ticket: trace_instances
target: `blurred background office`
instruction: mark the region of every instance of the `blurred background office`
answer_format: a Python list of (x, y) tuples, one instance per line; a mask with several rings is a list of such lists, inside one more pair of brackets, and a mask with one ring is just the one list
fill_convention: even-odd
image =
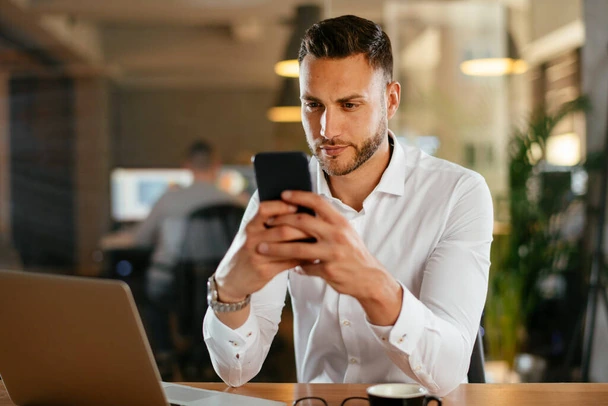
[[(295, 58), (303, 30), (320, 19), (351, 13), (379, 22), (391, 38), (395, 60), (395, 79), (402, 83), (402, 104), (390, 126), (401, 141), (472, 169), (485, 176), (494, 199), (496, 221), (489, 294), (482, 323), (489, 382), (608, 380), (608, 328), (604, 286), (605, 172), (608, 105), (608, 2), (604, 0), (151, 0), (0, 0), (0, 268), (126, 280), (140, 306), (147, 302), (143, 279), (152, 251), (125, 246), (112, 237), (144, 220), (158, 198), (173, 185), (188, 186), (192, 180), (180, 166), (186, 147), (201, 137), (213, 143), (223, 163), (215, 182), (218, 188), (241, 200), (256, 190), (251, 158), (257, 151), (307, 149), (299, 118), (297, 71), (288, 61)], [(291, 309), (287, 305), (276, 341), (257, 381), (296, 381), (291, 332)], [(183, 379), (185, 363), (163, 370), (165, 379)], [(191, 345), (205, 351), (201, 337)], [(190, 379), (211, 379), (204, 371)]]

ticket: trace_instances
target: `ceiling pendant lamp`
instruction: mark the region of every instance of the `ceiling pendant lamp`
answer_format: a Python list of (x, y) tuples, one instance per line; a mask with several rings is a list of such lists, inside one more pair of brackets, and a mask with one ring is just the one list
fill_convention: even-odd
[(320, 21), (321, 13), (321, 8), (315, 5), (304, 5), (297, 7), (296, 20), (295, 18), (294, 30), (287, 45), (284, 59), (275, 65), (275, 72), (284, 77), (282, 81), (281, 87), (277, 102), (274, 107), (270, 108), (267, 113), (269, 120), (276, 122), (301, 122), (301, 102), (299, 96), (299, 84), (298, 77), (299, 69), (298, 56), (301, 41), (307, 29), (314, 24)]
[(299, 83), (297, 78), (284, 78), (276, 105), (268, 110), (267, 115), (270, 121), (277, 122), (301, 122), (301, 102), (299, 96)]
[(321, 15), (321, 8), (316, 5), (303, 5), (297, 7), (296, 16), (293, 26), (295, 26), (289, 40), (283, 59), (275, 64), (274, 70), (278, 75), (286, 77), (298, 77), (299, 71), (298, 56), (301, 41), (307, 29), (314, 24), (320, 21)]
[(528, 64), (521, 58), (512, 37), (509, 33), (507, 36), (507, 53), (506, 57), (485, 57), (473, 58), (466, 60), (460, 64), (460, 69), (465, 75), (474, 76), (484, 76), (488, 77), (509, 75), (514, 74), (521, 74), (526, 72), (528, 68)]

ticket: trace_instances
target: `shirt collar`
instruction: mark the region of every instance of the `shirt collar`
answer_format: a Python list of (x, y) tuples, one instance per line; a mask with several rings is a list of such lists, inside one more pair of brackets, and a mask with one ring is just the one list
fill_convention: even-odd
[(324, 173), (317, 159), (313, 155), (312, 160), (314, 163), (313, 167), (316, 172), (316, 189), (318, 194), (331, 198), (333, 197), (330, 190)]
[(374, 191), (382, 192), (399, 196), (404, 194), (406, 174), (406, 158), (404, 148), (391, 130), (388, 130), (389, 136), (392, 140), (393, 144), (393, 150), (390, 162), (383, 174), (379, 183)]
[[(406, 160), (404, 148), (397, 139), (392, 131), (388, 130), (389, 137), (391, 138), (393, 145), (393, 152), (389, 163), (382, 176), (380, 181), (372, 193), (381, 192), (400, 196), (404, 194), (406, 171), (405, 172)], [(330, 190), (324, 173), (315, 157), (313, 155), (311, 168), (316, 172), (316, 189), (318, 194), (331, 198), (333, 197)]]

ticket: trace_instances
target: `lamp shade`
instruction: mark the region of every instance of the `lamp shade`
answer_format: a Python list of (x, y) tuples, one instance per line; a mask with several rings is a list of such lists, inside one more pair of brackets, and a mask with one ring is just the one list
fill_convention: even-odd
[(301, 102), (299, 96), (299, 82), (297, 78), (284, 78), (281, 87), (277, 102), (274, 107), (269, 109), (267, 115), (270, 120), (274, 122), (297, 122), (301, 121)]
[(461, 63), (460, 68), (463, 73), (470, 76), (500, 76), (512, 74), (520, 74), (526, 72), (528, 68), (527, 63), (521, 58), (511, 34), (507, 34), (507, 57), (501, 57), (471, 58)]
[(297, 7), (295, 22), (293, 31), (288, 43), (283, 59), (275, 64), (275, 71), (278, 75), (288, 77), (298, 77), (299, 71), (298, 57), (301, 41), (307, 29), (314, 24), (321, 20), (321, 8), (316, 5), (302, 5)]

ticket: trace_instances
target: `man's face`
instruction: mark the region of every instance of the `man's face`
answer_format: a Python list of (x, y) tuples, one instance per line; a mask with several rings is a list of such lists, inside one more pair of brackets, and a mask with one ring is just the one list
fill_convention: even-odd
[[(363, 165), (371, 158), (386, 139), (388, 117), (387, 111), (386, 80), (382, 71), (372, 68), (363, 54), (340, 59), (316, 58), (307, 54), (300, 66), (300, 88), (302, 103), (302, 121), (310, 150), (315, 155), (324, 171), (331, 176), (347, 175)], [(390, 117), (394, 114), (395, 109), (391, 108)]]

